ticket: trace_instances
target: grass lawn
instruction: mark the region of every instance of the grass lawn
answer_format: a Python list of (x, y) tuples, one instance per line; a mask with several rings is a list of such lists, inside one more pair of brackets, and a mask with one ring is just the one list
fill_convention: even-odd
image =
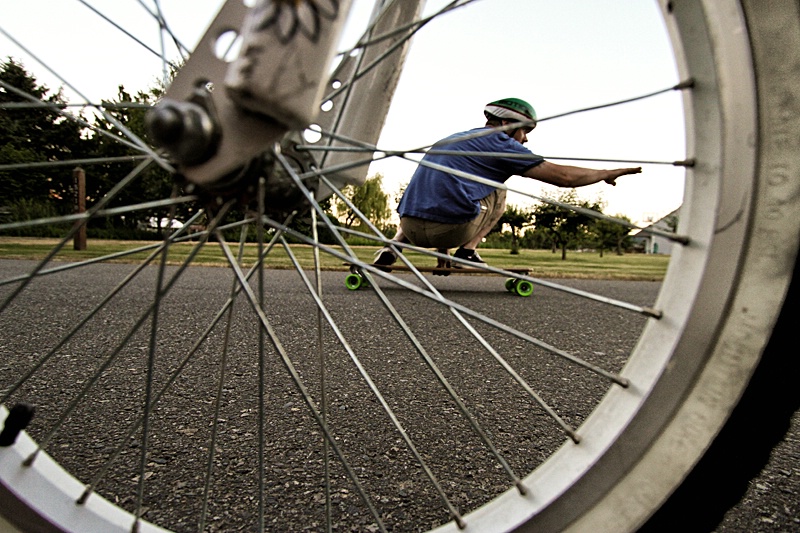
[[(548, 250), (523, 250), (517, 255), (511, 255), (507, 249), (481, 249), (479, 254), (492, 266), (529, 268), (533, 277), (639, 280), (663, 280), (670, 256), (660, 255), (630, 254), (620, 256), (607, 251), (602, 258), (597, 252), (568, 251), (567, 260), (561, 260), (560, 252), (553, 253)], [(132, 241), (89, 240), (86, 251), (74, 251), (70, 241), (56, 257), (55, 261), (75, 261), (94, 258), (142, 247), (157, 246), (158, 242)], [(0, 258), (17, 259), (43, 259), (57, 241), (52, 239), (0, 237)], [(225, 266), (225, 260), (217, 243), (208, 243), (197, 256), (195, 264), (209, 266)], [(267, 256), (266, 265), (270, 268), (291, 268), (291, 262), (282, 247), (277, 247)], [(171, 245), (168, 263), (177, 265), (188, 255), (194, 244), (188, 242)], [(312, 248), (306, 245), (293, 245), (291, 249), (305, 268), (313, 267)], [(324, 252), (321, 256), (322, 267), (327, 270), (346, 270), (341, 260)], [(147, 257), (153, 250), (149, 250), (109, 260), (115, 262), (135, 263)], [(378, 246), (358, 247), (353, 248), (360, 259), (371, 262)], [(409, 251), (408, 256), (416, 265), (432, 266), (436, 263), (431, 258)], [(257, 252), (256, 244), (248, 244), (245, 248), (244, 260), (245, 266), (253, 265)]]

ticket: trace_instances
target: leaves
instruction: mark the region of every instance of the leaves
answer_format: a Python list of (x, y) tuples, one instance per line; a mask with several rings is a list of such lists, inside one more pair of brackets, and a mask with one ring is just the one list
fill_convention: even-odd
[[(554, 248), (560, 248), (562, 252), (562, 259), (566, 259), (566, 251), (568, 246), (587, 236), (595, 220), (587, 215), (559, 205), (548, 203), (542, 203), (533, 208), (533, 217), (535, 225), (538, 229), (546, 231), (551, 239)], [(602, 207), (599, 201), (591, 202), (580, 199), (573, 188), (560, 193), (556, 198), (550, 198), (561, 204), (567, 204), (596, 211), (600, 211)]]
[[(602, 219), (594, 220), (592, 227), (592, 235), (596, 238), (601, 257), (604, 249), (616, 249), (616, 254), (621, 255), (626, 242), (629, 238), (630, 229), (627, 227), (614, 222)], [(629, 222), (631, 221), (628, 217), (621, 215), (616, 215), (615, 218)]]
[(499, 220), (498, 225), (501, 229), (504, 225), (508, 225), (511, 229), (512, 240), (511, 243), (511, 254), (515, 255), (519, 253), (519, 235), (521, 230), (532, 224), (533, 215), (532, 211), (522, 209), (512, 205), (508, 205), (504, 213)]
[[(42, 84), (19, 63), (10, 58), (0, 64), (0, 133), (0, 165), (17, 165), (30, 163), (57, 162), (142, 155), (117, 127), (118, 123), (146, 142), (145, 116), (148, 109), (164, 92), (160, 85), (132, 95), (122, 85), (113, 99), (103, 101), (106, 116), (73, 111), (60, 90), (55, 93)], [(31, 205), (17, 205), (21, 198), (34, 203), (39, 211), (66, 214), (74, 209), (72, 165), (16, 167), (0, 171), (0, 206), (8, 213), (15, 207), (31, 212)], [(173, 187), (173, 176), (154, 164), (128, 187), (117, 196), (111, 206), (134, 204), (169, 197)], [(86, 207), (91, 207), (135, 167), (133, 162), (101, 162), (83, 165), (86, 173)], [(163, 218), (168, 217), (168, 207), (124, 217), (91, 221), (88, 228), (109, 237), (131, 237), (139, 222), (145, 222), (152, 217)], [(187, 219), (194, 207), (178, 207), (177, 219)]]
[[(87, 148), (82, 138), (82, 127), (76, 122), (65, 118), (66, 102), (61, 91), (54, 93), (44, 85), (40, 85), (34, 76), (26, 71), (23, 66), (11, 59), (0, 64), (0, 79), (5, 84), (0, 89), (0, 165), (17, 164), (33, 162), (68, 160), (87, 156)], [(7, 203), (22, 198), (51, 204), (57, 212), (65, 212), (72, 206), (69, 191), (72, 180), (70, 168), (59, 167), (18, 168), (0, 171), (0, 202)]]
[[(383, 190), (382, 185), (383, 176), (379, 173), (366, 180), (362, 186), (358, 187), (349, 186), (344, 189), (344, 193), (357, 209), (369, 220), (377, 226), (382, 229), (387, 225), (391, 215), (388, 196)], [(355, 225), (361, 225), (361, 220), (357, 212), (349, 208), (344, 201), (337, 199), (336, 204), (337, 212), (342, 223), (349, 228)]]

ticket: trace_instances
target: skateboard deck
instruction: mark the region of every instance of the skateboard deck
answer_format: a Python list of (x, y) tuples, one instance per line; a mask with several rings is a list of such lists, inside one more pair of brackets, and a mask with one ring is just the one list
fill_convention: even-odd
[[(447, 276), (451, 274), (462, 275), (505, 275), (500, 273), (477, 268), (464, 268), (419, 266), (414, 265), (417, 271), (442, 276)], [(533, 284), (529, 281), (514, 277), (508, 277), (505, 282), (505, 287), (507, 291), (517, 295), (526, 297), (531, 295), (533, 291)], [(357, 265), (350, 263), (343, 263), (350, 268), (350, 273), (345, 279), (345, 284), (349, 290), (356, 290), (369, 286), (366, 279), (361, 273)], [(412, 269), (404, 265), (396, 265), (386, 266), (372, 265), (386, 272), (412, 272)], [(524, 275), (529, 275), (530, 269), (525, 268), (505, 268), (506, 273)]]

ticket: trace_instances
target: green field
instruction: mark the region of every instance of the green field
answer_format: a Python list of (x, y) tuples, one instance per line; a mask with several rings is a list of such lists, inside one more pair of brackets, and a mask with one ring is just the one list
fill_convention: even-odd
[[(627, 254), (620, 256), (607, 251), (602, 258), (597, 252), (568, 251), (567, 260), (562, 260), (560, 252), (553, 253), (546, 250), (521, 250), (520, 255), (511, 255), (507, 249), (480, 249), (481, 256), (492, 266), (529, 268), (533, 277), (641, 280), (663, 280), (669, 259), (666, 255)], [(56, 257), (55, 261), (75, 261), (99, 257), (141, 247), (158, 245), (154, 242), (130, 241), (89, 240), (86, 251), (74, 251), (70, 241)], [(50, 239), (0, 237), (0, 258), (15, 259), (43, 259), (57, 241)], [(196, 257), (195, 264), (207, 266), (225, 266), (225, 260), (218, 243), (208, 243)], [(282, 247), (277, 247), (267, 256), (266, 265), (270, 268), (291, 268), (291, 262)], [(169, 254), (169, 264), (180, 264), (190, 252), (195, 243), (172, 244)], [(293, 245), (292, 250), (304, 268), (313, 268), (312, 247), (305, 245)], [(326, 270), (347, 270), (339, 258), (329, 254), (321, 253), (322, 268)], [(377, 247), (358, 246), (353, 248), (360, 259), (371, 262)], [(431, 258), (409, 251), (406, 255), (417, 265), (433, 267), (435, 263)], [(116, 258), (109, 261), (132, 263), (140, 261), (149, 255), (152, 251), (143, 251), (132, 255)], [(257, 254), (256, 244), (249, 244), (245, 246), (244, 259), (245, 266), (252, 265)]]

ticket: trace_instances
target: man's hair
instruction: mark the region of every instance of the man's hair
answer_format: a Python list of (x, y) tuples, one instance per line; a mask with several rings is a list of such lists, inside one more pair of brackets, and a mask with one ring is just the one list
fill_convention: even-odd
[(490, 126), (495, 127), (502, 126), (503, 119), (499, 117), (497, 117), (493, 115), (487, 114), (486, 126)]

